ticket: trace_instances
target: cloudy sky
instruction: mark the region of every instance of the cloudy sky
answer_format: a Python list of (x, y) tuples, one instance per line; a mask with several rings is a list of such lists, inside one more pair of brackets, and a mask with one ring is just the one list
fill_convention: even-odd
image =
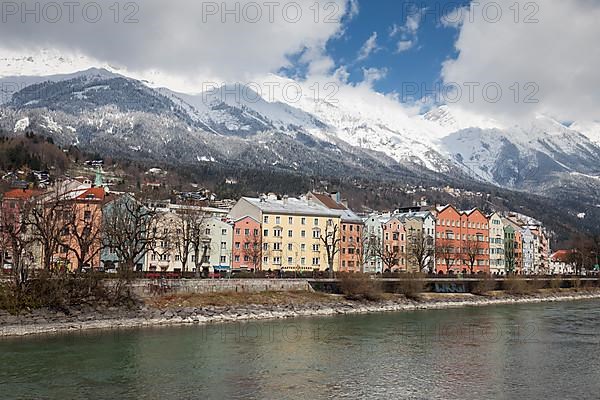
[[(359, 0), (234, 1), (155, 0), (108, 2), (83, 1), (68, 3), (41, 0), (34, 2), (2, 2), (0, 70), (4, 75), (29, 71), (55, 73), (85, 66), (110, 66), (125, 73), (182, 91), (198, 92), (206, 81), (250, 81), (273, 74), (308, 82), (335, 82), (346, 87), (383, 95), (412, 109), (423, 109), (438, 104), (455, 104), (476, 113), (506, 119), (527, 117), (542, 113), (566, 122), (577, 120), (598, 120), (600, 105), (600, 47), (596, 43), (600, 35), (600, 0), (543, 0), (518, 2), (514, 0), (440, 1)], [(35, 58), (44, 49), (47, 58)]]

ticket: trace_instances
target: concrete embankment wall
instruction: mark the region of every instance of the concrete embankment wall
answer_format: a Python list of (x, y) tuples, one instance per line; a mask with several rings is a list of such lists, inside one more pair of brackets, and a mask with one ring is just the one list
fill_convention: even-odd
[(180, 280), (137, 280), (133, 282), (133, 289), (136, 294), (144, 296), (167, 294), (185, 294), (208, 293), (230, 292), (245, 293), (253, 293), (269, 291), (273, 292), (280, 291), (312, 291), (312, 287), (307, 280), (299, 279), (287, 279), (283, 280), (275, 279), (218, 279), (213, 280), (199, 279), (182, 279)]

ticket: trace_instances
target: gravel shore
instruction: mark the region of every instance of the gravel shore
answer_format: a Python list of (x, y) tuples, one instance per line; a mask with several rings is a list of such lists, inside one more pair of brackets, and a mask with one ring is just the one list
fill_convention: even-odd
[(165, 310), (142, 307), (131, 310), (107, 307), (99, 309), (88, 306), (75, 307), (66, 313), (42, 309), (18, 316), (11, 315), (0, 310), (0, 337), (22, 337), (26, 336), (95, 330), (125, 329), (163, 326), (208, 324), (295, 318), (302, 317), (316, 317), (337, 315), (411, 311), (465, 307), (501, 305), (600, 299), (600, 292), (580, 292), (576, 293), (556, 293), (517, 297), (507, 296), (497, 298), (468, 295), (427, 296), (418, 301), (402, 298), (372, 303), (341, 300), (333, 302), (277, 305), (247, 305), (220, 307), (215, 306), (175, 308)]

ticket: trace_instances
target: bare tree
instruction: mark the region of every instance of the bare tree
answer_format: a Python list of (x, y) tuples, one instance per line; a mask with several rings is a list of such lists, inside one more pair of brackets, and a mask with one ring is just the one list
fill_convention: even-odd
[(199, 275), (204, 265), (208, 258), (211, 245), (211, 238), (206, 232), (206, 221), (204, 217), (203, 219), (195, 219), (191, 220), (190, 233), (191, 244), (196, 265), (196, 274)]
[(399, 264), (400, 252), (398, 248), (393, 246), (389, 246), (384, 244), (380, 244), (378, 250), (378, 256), (382, 261), (383, 265), (386, 267), (385, 270), (392, 272), (393, 268)]
[(183, 272), (188, 272), (188, 262), (189, 258), (195, 251), (195, 245), (198, 241), (198, 238), (202, 238), (202, 234), (205, 219), (205, 215), (203, 211), (195, 207), (184, 205), (181, 209), (177, 210), (177, 217), (172, 220), (174, 226), (170, 229), (170, 241), (173, 245), (175, 250), (180, 258)]
[(426, 268), (430, 267), (435, 254), (434, 241), (432, 237), (425, 234), (423, 230), (419, 229), (417, 231), (409, 230), (407, 236), (407, 251), (408, 259), (413, 263), (418, 266), (419, 270), (418, 272), (423, 272)]
[(339, 226), (331, 221), (327, 222), (325, 230), (325, 234), (320, 233), (320, 239), (323, 244), (325, 248), (330, 278), (334, 278), (334, 263), (336, 255), (340, 252), (340, 246), (341, 238), (339, 234)]
[(441, 238), (436, 240), (435, 250), (436, 256), (439, 259), (445, 262), (446, 268), (446, 272), (449, 273), (451, 268), (454, 264), (456, 254), (453, 240), (445, 238)]
[(71, 224), (70, 237), (64, 244), (75, 257), (77, 261), (77, 269), (80, 273), (86, 267), (94, 267), (93, 263), (98, 257), (102, 248), (102, 212), (99, 204), (90, 205), (82, 209), (73, 203), (73, 208), (74, 222)]
[(262, 236), (258, 232), (253, 232), (246, 244), (248, 244), (248, 248), (244, 248), (244, 253), (250, 260), (253, 266), (255, 272), (261, 269), (262, 258), (263, 256), (263, 251)]
[(365, 266), (368, 262), (372, 255), (376, 255), (376, 253), (372, 250), (377, 247), (375, 244), (377, 242), (377, 238), (373, 235), (363, 231), (359, 241), (352, 244), (352, 246), (354, 249), (354, 258), (360, 267), (360, 272), (363, 273), (365, 272)]
[(514, 247), (506, 247), (505, 250), (505, 264), (507, 272), (511, 274), (515, 272), (516, 268), (516, 257), (514, 249)]
[(464, 260), (468, 265), (470, 270), (470, 274), (474, 274), (474, 270), (477, 259), (481, 252), (482, 248), (482, 243), (479, 238), (474, 235), (467, 235), (467, 239), (463, 241), (463, 246), (462, 253)]
[(44, 195), (38, 197), (33, 201), (26, 223), (31, 230), (31, 234), (34, 240), (40, 244), (42, 252), (42, 265), (45, 270), (52, 270), (54, 264), (53, 260), (55, 255), (59, 252), (61, 246), (66, 246), (70, 231), (74, 223), (74, 218), (73, 209), (70, 202), (66, 201), (67, 193), (61, 192), (58, 185), (49, 192)]
[(572, 250), (568, 257), (568, 262), (575, 266), (575, 270), (577, 275), (581, 275), (585, 269), (591, 266), (595, 258), (594, 249), (594, 242), (588, 238), (581, 236), (579, 236), (572, 241)]
[(128, 271), (133, 271), (136, 263), (144, 257), (152, 248), (158, 236), (156, 225), (156, 219), (157, 215), (155, 211), (145, 206), (140, 202), (131, 196), (125, 195), (112, 201), (105, 206), (103, 222), (104, 232), (104, 247), (111, 249), (116, 253), (123, 268)]
[(2, 258), (0, 268), (6, 262), (5, 255), (9, 255), (12, 266), (12, 271), (15, 282), (18, 288), (23, 288), (29, 277), (30, 262), (34, 259), (31, 251), (31, 247), (33, 243), (33, 239), (28, 230), (28, 225), (24, 222), (28, 220), (31, 209), (31, 202), (25, 201), (19, 205), (19, 211), (9, 209), (3, 205), (0, 208), (0, 231), (2, 246)]

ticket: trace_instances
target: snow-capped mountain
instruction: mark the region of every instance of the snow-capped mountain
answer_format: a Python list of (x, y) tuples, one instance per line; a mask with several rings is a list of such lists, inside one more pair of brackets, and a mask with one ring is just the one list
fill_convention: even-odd
[[(532, 189), (557, 177), (595, 177), (600, 175), (600, 123), (574, 123), (568, 126), (543, 115), (521, 126), (505, 126), (494, 120), (470, 114), (463, 110), (446, 106), (433, 109), (425, 114), (411, 113), (396, 101), (385, 97), (362, 97), (360, 90), (340, 92), (334, 100), (317, 99), (306, 94), (292, 102), (283, 98), (268, 98), (250, 87), (235, 84), (195, 95), (178, 93), (168, 89), (156, 89), (143, 82), (102, 69), (90, 69), (82, 72), (44, 77), (37, 76), (0, 79), (0, 85), (3, 89), (0, 110), (0, 129), (18, 134), (29, 130), (41, 130), (65, 145), (76, 145), (120, 155), (128, 153), (184, 163), (220, 162), (247, 165), (267, 165), (312, 173), (342, 174), (352, 172), (372, 175), (404, 173), (466, 177), (498, 185), (521, 189)], [(288, 78), (272, 77), (288, 83)]]

